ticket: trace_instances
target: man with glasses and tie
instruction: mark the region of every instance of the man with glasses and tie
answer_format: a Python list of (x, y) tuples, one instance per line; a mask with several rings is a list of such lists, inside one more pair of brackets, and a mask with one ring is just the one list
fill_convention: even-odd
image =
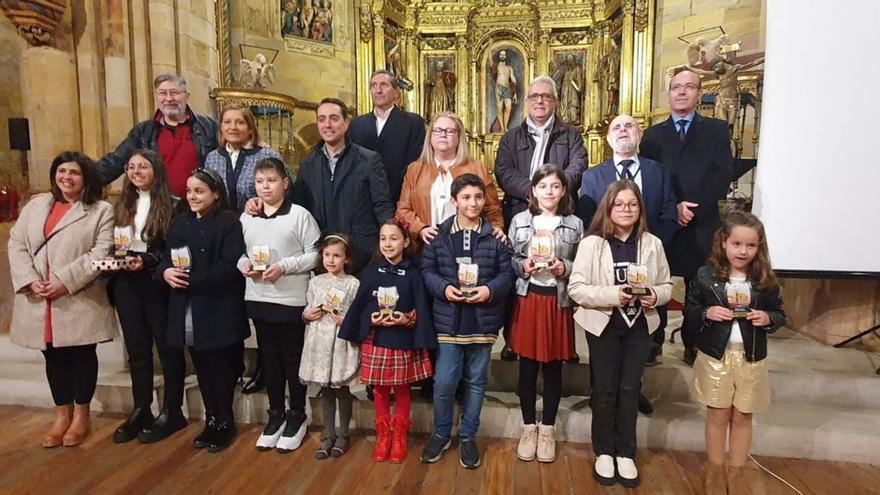
[(103, 186), (108, 184), (121, 176), (132, 152), (139, 149), (146, 149), (157, 151), (162, 158), (167, 171), (169, 191), (179, 198), (185, 197), (186, 181), (193, 170), (203, 166), (205, 158), (209, 152), (217, 148), (218, 130), (216, 122), (210, 117), (193, 112), (188, 103), (190, 96), (185, 78), (170, 74), (163, 74), (156, 77), (153, 84), (157, 110), (153, 118), (137, 124), (115, 150), (104, 157), (98, 162), (98, 170)]
[[(711, 250), (713, 236), (720, 223), (718, 201), (725, 198), (732, 178), (733, 166), (728, 125), (725, 121), (701, 116), (696, 110), (701, 97), (701, 83), (699, 75), (685, 68), (674, 75), (669, 85), (668, 100), (671, 112), (670, 118), (652, 126), (645, 132), (639, 155), (662, 163), (672, 175), (674, 192), (679, 201), (677, 206), (679, 229), (671, 239), (667, 253), (672, 274), (684, 277), (686, 286), (706, 260)], [(683, 360), (691, 366), (696, 356), (696, 336), (682, 330), (682, 339), (685, 347)], [(683, 323), (682, 329), (690, 328)]]
[[(672, 177), (667, 168), (655, 161), (642, 156), (638, 152), (642, 131), (637, 121), (629, 115), (619, 115), (610, 122), (606, 139), (613, 151), (612, 157), (595, 167), (589, 169), (583, 175), (577, 209), (577, 213), (586, 225), (590, 225), (599, 203), (608, 185), (618, 180), (625, 179), (634, 181), (638, 186), (642, 195), (648, 223), (648, 230), (662, 241), (664, 248), (668, 249), (672, 237), (679, 228), (678, 215)], [(660, 319), (660, 326), (652, 335), (653, 344), (647, 365), (658, 364), (658, 356), (662, 354), (662, 344), (664, 340), (667, 317), (666, 305), (657, 308)], [(649, 401), (640, 393), (639, 411), (649, 415), (654, 409)]]
[[(568, 189), (575, 199), (582, 175), (587, 166), (587, 154), (582, 136), (577, 128), (567, 125), (554, 115), (559, 100), (555, 81), (547, 76), (540, 76), (532, 80), (526, 95), (528, 116), (520, 125), (510, 129), (501, 139), (495, 161), (494, 170), (497, 182), (503, 192), (502, 210), (506, 232), (514, 215), (527, 209), (532, 173), (546, 163), (554, 163), (563, 169)], [(517, 358), (506, 345), (501, 357), (508, 360)]]

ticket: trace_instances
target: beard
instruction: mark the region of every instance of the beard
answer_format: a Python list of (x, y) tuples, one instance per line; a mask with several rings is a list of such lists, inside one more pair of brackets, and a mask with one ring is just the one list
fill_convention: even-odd
[(630, 153), (636, 150), (637, 146), (637, 142), (634, 140), (630, 140), (626, 141), (615, 141), (609, 142), (609, 144), (613, 150), (615, 152), (619, 154)]

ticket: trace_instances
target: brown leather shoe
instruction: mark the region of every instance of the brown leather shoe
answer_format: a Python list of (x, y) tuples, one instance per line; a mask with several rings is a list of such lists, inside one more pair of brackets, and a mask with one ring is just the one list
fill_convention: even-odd
[(84, 442), (90, 431), (90, 408), (89, 404), (75, 404), (73, 410), (73, 419), (67, 431), (63, 437), (63, 446), (68, 447), (76, 446)]
[(705, 491), (706, 495), (728, 495), (727, 484), (727, 477), (724, 465), (717, 465), (709, 461), (707, 468), (707, 472), (705, 486)]
[(56, 418), (50, 430), (42, 439), (42, 446), (46, 448), (52, 448), (62, 445), (63, 441), (63, 437), (70, 426), (72, 420), (74, 408), (73, 404), (66, 404), (68, 405), (56, 406)]

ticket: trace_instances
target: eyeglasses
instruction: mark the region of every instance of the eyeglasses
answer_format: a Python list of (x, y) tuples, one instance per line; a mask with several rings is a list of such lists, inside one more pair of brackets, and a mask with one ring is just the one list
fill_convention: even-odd
[(698, 85), (691, 83), (687, 83), (685, 84), (676, 84), (670, 87), (670, 92), (677, 92), (683, 89), (690, 91), (694, 91), (700, 88)]
[(156, 95), (162, 98), (171, 98), (178, 99), (181, 95), (186, 94), (182, 91), (178, 90), (160, 90), (162, 91), (157, 90)]
[(620, 129), (632, 130), (638, 128), (637, 124), (636, 124), (632, 122), (627, 122), (624, 124), (615, 124), (615, 125), (611, 127), (611, 132), (612, 131), (616, 132), (622, 130)]
[(624, 202), (615, 202), (612, 206), (613, 210), (621, 212), (626, 210), (635, 211), (639, 210), (639, 202), (622, 203)]
[(456, 135), (459, 131), (455, 128), (432, 128), (431, 131), (433, 135), (441, 136), (439, 135), (448, 136), (452, 136)]
[(148, 164), (142, 164), (126, 164), (125, 167), (125, 171), (143, 171), (147, 170), (152, 169), (152, 165)]
[(528, 101), (536, 101), (540, 100), (549, 101), (553, 101), (557, 98), (555, 95), (548, 93), (532, 93), (527, 96)]

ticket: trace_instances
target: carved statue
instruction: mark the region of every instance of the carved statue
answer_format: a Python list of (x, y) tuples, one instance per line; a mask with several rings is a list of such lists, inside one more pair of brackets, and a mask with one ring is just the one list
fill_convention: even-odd
[(404, 90), (409, 91), (413, 89), (413, 82), (408, 78), (406, 76), (403, 69), (403, 64), (401, 60), (400, 49), (400, 42), (398, 41), (386, 56), (386, 70), (392, 73), (394, 77), (398, 82), (399, 86)]
[(582, 73), (581, 67), (579, 67), (573, 54), (569, 53), (565, 57), (563, 62), (556, 70), (552, 76), (558, 86), (560, 95), (559, 116), (564, 122), (575, 125), (578, 125), (581, 119), (581, 96), (583, 88)]
[(267, 62), (266, 58), (262, 53), (258, 53), (255, 57), (253, 61), (242, 58), (240, 62), (239, 79), (239, 83), (242, 87), (250, 89), (262, 90), (274, 84), (275, 74), (275, 69), (273, 64)]
[(455, 110), (455, 96), (454, 91), (456, 80), (455, 74), (445, 66), (445, 61), (439, 60), (436, 66), (436, 74), (434, 80), (428, 82), (429, 90), (429, 111), (428, 120), (443, 112)]
[(498, 51), (498, 59), (492, 68), (492, 74), (495, 86), (496, 117), (500, 126), (502, 133), (507, 131), (514, 105), (517, 103), (517, 90), (516, 86), (517, 82), (513, 67), (507, 64), (507, 54), (505, 50)]
[[(738, 117), (740, 102), (740, 94), (737, 77), (741, 71), (763, 64), (764, 57), (742, 64), (735, 64), (728, 54), (735, 54), (740, 48), (740, 44), (731, 42), (727, 36), (722, 35), (712, 40), (698, 39), (688, 47), (688, 68), (701, 76), (717, 78), (719, 82), (718, 94), (715, 101), (715, 118), (725, 120), (731, 128), (735, 126)], [(704, 64), (711, 66), (713, 70), (705, 70), (694, 66)]]
[(612, 51), (605, 55), (600, 61), (598, 65), (597, 78), (603, 90), (601, 107), (604, 111), (605, 116), (617, 114), (619, 97), (620, 48), (612, 38)]

